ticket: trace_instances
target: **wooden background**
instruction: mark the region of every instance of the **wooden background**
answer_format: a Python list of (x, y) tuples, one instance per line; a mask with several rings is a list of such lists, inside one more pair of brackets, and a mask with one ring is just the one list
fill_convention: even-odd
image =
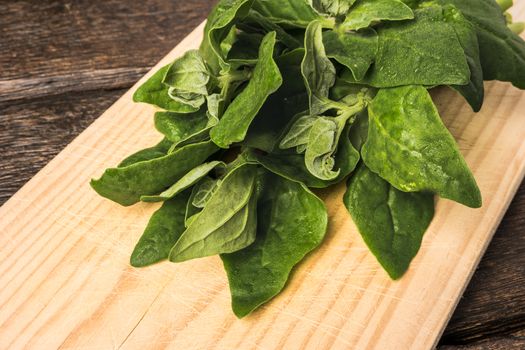
[[(143, 2), (118, 0), (96, 1), (78, 1), (0, 0), (0, 205), (4, 202), (76, 136), (105, 110), (187, 34), (205, 18), (214, 1), (206, 0), (150, 0)], [(525, 184), (522, 185), (445, 332), (440, 349), (525, 349)]]

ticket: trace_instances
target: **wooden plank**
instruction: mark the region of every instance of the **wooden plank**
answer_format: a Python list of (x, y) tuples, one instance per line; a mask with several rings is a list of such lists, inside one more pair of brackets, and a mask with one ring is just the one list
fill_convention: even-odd
[(114, 89), (131, 86), (153, 66), (161, 55), (175, 46), (187, 33), (204, 19), (215, 1), (211, 0), (171, 1), (159, 0), (137, 1), (108, 0), (97, 2), (87, 0), (72, 1), (51, 0), (47, 1), (0, 1), (0, 29), (2, 44), (0, 52), (0, 102), (58, 94), (70, 91), (83, 91), (98, 88)]
[[(470, 165), (474, 168), (485, 197), (485, 209), (474, 211), (441, 200), (438, 206), (438, 216), (425, 240), (422, 251), (408, 275), (397, 284), (389, 281), (362, 244), (339, 201), (341, 189), (336, 189), (328, 198), (332, 219), (330, 233), (326, 243), (301, 266), (285, 293), (260, 312), (246, 320), (236, 321), (229, 312), (226, 282), (218, 259), (211, 258), (176, 266), (163, 264), (136, 272), (127, 265), (128, 254), (152, 210), (150, 206), (140, 205), (130, 208), (120, 208), (95, 196), (87, 186), (87, 180), (131, 151), (153, 142), (158, 136), (147, 131), (151, 125), (150, 108), (129, 104), (129, 92), (68, 147), (0, 210), (2, 251), (6, 257), (0, 266), (2, 285), (9, 286), (0, 292), (0, 344), (77, 347), (83, 345), (98, 348), (122, 344), (127, 347), (166, 345), (181, 348), (183, 344), (272, 348), (274, 344), (292, 348), (297, 338), (311, 347), (333, 344), (342, 347), (369, 345), (379, 348), (408, 345), (420, 348), (430, 347), (437, 338), (479, 257), (522, 177), (525, 153), (523, 120), (520, 111), (525, 103), (523, 94), (503, 84), (489, 84), (488, 101), (482, 113), (474, 116), (456, 95), (440, 91), (439, 102), (447, 123), (457, 137)], [(171, 55), (181, 54), (181, 47)]]

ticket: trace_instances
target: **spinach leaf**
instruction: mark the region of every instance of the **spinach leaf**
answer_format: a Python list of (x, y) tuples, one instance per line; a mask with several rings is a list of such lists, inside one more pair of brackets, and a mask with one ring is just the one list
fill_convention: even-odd
[(306, 28), (310, 22), (318, 19), (322, 19), (322, 16), (315, 11), (308, 2), (308, 0), (283, 1), (279, 0), (256, 0), (253, 5), (253, 9), (272, 22), (288, 26)]
[(369, 27), (371, 25), (377, 22), (388, 20), (389, 21), (397, 21), (411, 19), (415, 18), (412, 10), (400, 0), (358, 0), (346, 17), (344, 21), (341, 25), (341, 30), (347, 31), (350, 30), (356, 30)]
[(251, 66), (257, 64), (258, 58), (259, 48), (263, 38), (263, 35), (256, 33), (246, 33), (242, 32), (237, 35), (236, 40), (228, 54), (227, 58), (229, 63), (235, 63), (239, 65), (249, 65)]
[(360, 158), (359, 152), (356, 149), (350, 139), (350, 131), (355, 127), (351, 124), (347, 124), (341, 136), (334, 159), (334, 167), (338, 169), (338, 176), (331, 180), (321, 179), (315, 176), (310, 172), (305, 163), (305, 159), (302, 155), (284, 152), (267, 154), (268, 155), (256, 154), (253, 155), (259, 164), (274, 174), (279, 175), (289, 180), (302, 183), (311, 188), (324, 188), (339, 182), (354, 170)]
[(346, 15), (350, 9), (350, 8), (357, 0), (310, 0), (312, 6), (317, 12), (337, 17)]
[(136, 163), (120, 168), (111, 168), (106, 170), (100, 179), (91, 181), (91, 185), (94, 190), (102, 196), (112, 200), (122, 205), (127, 206), (131, 205), (139, 201), (142, 195), (152, 195), (160, 192), (177, 181), (187, 172), (200, 164), (210, 156), (217, 151), (217, 147), (210, 141), (188, 145), (181, 148), (172, 153), (162, 157)]
[(244, 17), (247, 14), (253, 3), (253, 0), (220, 0), (210, 14), (205, 25), (203, 41), (200, 46), (199, 50), (210, 68), (212, 73), (217, 76), (221, 70), (228, 71), (230, 68), (224, 59), (220, 45), (221, 43), (228, 35), (235, 19)]
[(196, 167), (190, 171), (186, 174), (172, 186), (158, 195), (150, 196), (141, 196), (141, 201), (148, 202), (156, 202), (165, 201), (171, 199), (186, 189), (194, 185), (211, 172), (215, 168), (219, 166), (225, 167), (227, 165), (225, 163), (218, 161), (213, 161), (211, 162), (202, 164)]
[(157, 112), (154, 117), (155, 128), (174, 144), (175, 147), (184, 142), (195, 138), (200, 135), (201, 140), (206, 137), (205, 133), (210, 127), (210, 120), (206, 114), (207, 112), (201, 109), (200, 111), (190, 114), (184, 114), (169, 112)]
[(172, 144), (173, 143), (165, 138), (156, 145), (152, 147), (141, 150), (129, 156), (119, 163), (117, 167), (121, 168), (140, 162), (162, 157), (166, 155)]
[(335, 84), (336, 71), (334, 66), (326, 54), (323, 42), (322, 29), (322, 25), (320, 21), (313, 21), (307, 27), (305, 35), (305, 55), (301, 65), (301, 70), (309, 97), (310, 111), (310, 115), (316, 115), (323, 112), (329, 108), (330, 101), (328, 100), (329, 90)]
[(329, 117), (317, 117), (314, 122), (309, 133), (308, 145), (306, 145), (305, 158), (305, 164), (310, 173), (322, 180), (333, 180), (339, 175), (339, 171), (333, 171), (335, 164), (335, 160), (332, 155), (336, 147), (339, 126), (335, 118)]
[(257, 12), (252, 10), (244, 21), (248, 22), (252, 22), (263, 28), (266, 32), (270, 32), (275, 31), (276, 33), (277, 40), (281, 42), (285, 45), (290, 49), (296, 49), (302, 47), (302, 42), (298, 40), (293, 36), (286, 31), (279, 25), (269, 20)]
[(170, 261), (178, 262), (225, 252), (231, 252), (242, 248), (251, 243), (249, 238), (255, 235), (254, 229), (243, 230), (249, 221), (252, 225), (254, 219), (248, 220), (251, 208), (255, 213), (255, 202), (248, 204), (253, 193), (256, 175), (256, 166), (246, 164), (233, 169), (223, 180), (215, 192), (195, 219), (190, 224), (170, 252)]
[(326, 55), (347, 67), (352, 73), (355, 80), (358, 81), (362, 80), (373, 62), (376, 56), (378, 49), (378, 40), (377, 33), (372, 29), (365, 29), (358, 32), (336, 32), (331, 30), (323, 32), (323, 41), (326, 51)]
[(238, 95), (228, 107), (218, 124), (211, 130), (210, 134), (212, 139), (219, 147), (226, 148), (233, 143), (241, 141), (245, 138), (246, 134), (251, 123), (268, 97), (280, 87), (282, 83), (282, 78), (278, 68), (272, 57), (275, 44), (275, 32), (271, 32), (264, 37), (259, 50), (259, 60), (253, 72), (253, 75), (245, 89)]
[(283, 83), (279, 89), (269, 97), (250, 126), (246, 139), (242, 142), (245, 146), (259, 149), (268, 152), (272, 152), (278, 145), (283, 133), (287, 126), (299, 112), (308, 109), (308, 100), (300, 69), (300, 65), (304, 55), (304, 49), (296, 49), (275, 58), (283, 79)]
[(484, 92), (483, 73), (480, 59), (479, 46), (474, 26), (454, 7), (449, 5), (444, 7), (444, 12), (445, 20), (453, 27), (462, 46), (466, 57), (470, 72), (470, 79), (468, 85), (455, 85), (451, 87), (458, 91), (467, 101), (475, 112), (479, 111), (482, 107), (484, 96)]
[(232, 308), (237, 317), (241, 318), (249, 314), (255, 309), (275, 296), (283, 289), (293, 267), (307, 254), (318, 246), (324, 238), (327, 226), (327, 213), (323, 202), (308, 190), (304, 185), (273, 175), (268, 174), (258, 205), (257, 237), (255, 242), (246, 248), (231, 254), (225, 254), (221, 255), (228, 277), (232, 299)]
[(367, 167), (401, 191), (409, 192), (430, 191), (470, 207), (481, 207), (481, 195), (473, 176), (458, 149), (454, 140), (442, 122), (427, 90), (420, 86), (406, 86), (380, 90), (369, 107), (369, 123), (368, 138), (362, 149), (362, 157)]
[(419, 250), (423, 236), (434, 215), (434, 202), (433, 195), (428, 193), (407, 193), (397, 190), (387, 182), (367, 168), (362, 164), (348, 182), (348, 189), (344, 196), (344, 202), (358, 228), (361, 235), (369, 248), (392, 279), (398, 279), (406, 272), (410, 263)]
[(509, 81), (515, 86), (521, 89), (525, 89), (525, 43), (521, 37), (513, 32), (507, 27), (507, 23), (501, 9), (496, 1), (492, 0), (436, 0), (440, 3), (451, 4), (457, 7), (469, 21), (473, 24), (476, 29), (478, 37), (481, 62), (483, 69), (483, 76), (485, 80), (494, 80)]
[(142, 236), (136, 245), (131, 256), (130, 262), (133, 267), (144, 267), (158, 262), (168, 258), (170, 250), (177, 241), (184, 230), (184, 221), (186, 204), (190, 193), (187, 191), (178, 195), (178, 196), (163, 203), (162, 207), (155, 212), (150, 219), (146, 228)]
[(307, 144), (308, 144), (311, 130), (318, 117), (307, 114), (305, 115), (299, 115), (295, 117), (295, 121), (288, 132), (282, 139), (279, 145), (280, 149), (298, 148), (298, 153), (302, 153)]
[[(362, 82), (375, 87), (393, 87), (413, 84), (430, 86), (443, 85), (465, 85), (469, 83), (470, 77), (470, 71), (465, 57), (465, 53), (455, 31), (446, 21), (441, 6), (429, 6), (415, 11), (415, 19), (411, 21), (386, 23), (377, 28), (379, 39), (379, 50), (374, 64)], [(346, 80), (353, 80), (347, 73)]]
[(173, 62), (169, 67), (163, 80), (163, 83), (173, 88), (177, 91), (187, 93), (192, 93), (200, 95), (208, 95), (207, 85), (210, 80), (210, 75), (206, 67), (206, 65), (198, 50), (190, 50)]
[(162, 82), (170, 66), (168, 65), (162, 68), (158, 71), (135, 91), (133, 98), (133, 102), (142, 102), (154, 105), (165, 110), (180, 113), (189, 113), (196, 112), (200, 107), (185, 103), (181, 100), (173, 100), (169, 94), (169, 87)]

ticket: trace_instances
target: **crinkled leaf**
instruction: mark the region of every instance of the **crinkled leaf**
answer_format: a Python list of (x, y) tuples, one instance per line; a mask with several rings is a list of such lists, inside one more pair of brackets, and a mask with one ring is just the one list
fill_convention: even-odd
[(272, 0), (256, 0), (253, 5), (253, 9), (272, 22), (289, 26), (306, 28), (311, 21), (322, 18), (322, 16), (313, 9), (309, 3), (309, 0), (296, 0), (292, 1)]
[[(463, 48), (453, 27), (446, 22), (441, 6), (429, 6), (415, 11), (415, 20), (398, 23), (387, 23), (377, 28), (379, 39), (379, 50), (374, 64), (362, 82), (375, 87), (392, 87), (412, 84), (429, 86), (442, 85), (465, 85), (469, 83), (470, 77), (470, 72)], [(354, 80), (348, 73), (345, 79)]]
[(310, 104), (310, 115), (316, 115), (323, 112), (327, 109), (329, 90), (335, 84), (336, 71), (334, 66), (326, 54), (323, 42), (322, 25), (320, 21), (313, 21), (307, 27), (305, 35), (305, 55), (301, 65), (301, 70), (308, 93)]
[(303, 115), (298, 117), (280, 143), (279, 146), (280, 149), (287, 149), (307, 145), (309, 140), (310, 132), (312, 128), (318, 117), (313, 116), (309, 115)]
[(225, 254), (221, 255), (228, 277), (232, 300), (232, 307), (235, 314), (240, 318), (244, 317), (279, 293), (284, 287), (292, 269), (307, 254), (318, 246), (324, 238), (327, 226), (327, 213), (323, 202), (308, 190), (304, 185), (273, 175), (268, 175), (261, 198), (258, 204), (258, 216), (257, 237), (255, 242), (246, 248), (231, 254)]
[(158, 262), (168, 258), (170, 250), (177, 241), (185, 229), (184, 222), (186, 204), (189, 196), (189, 192), (185, 192), (180, 194), (176, 197), (167, 201), (152, 215), (144, 232), (134, 249), (130, 261), (131, 265), (135, 267), (144, 267)]
[(344, 202), (366, 244), (392, 279), (398, 279), (406, 272), (410, 263), (417, 253), (421, 245), (422, 238), (434, 215), (434, 199), (431, 193), (407, 193), (397, 190), (387, 182), (367, 168), (362, 164), (354, 175), (349, 179), (347, 191), (344, 196)]
[(222, 148), (226, 148), (233, 143), (241, 141), (245, 138), (246, 134), (251, 123), (268, 97), (278, 89), (282, 83), (282, 78), (278, 68), (273, 59), (273, 52), (275, 44), (275, 32), (271, 32), (264, 37), (259, 50), (259, 59), (256, 65), (251, 78), (247, 86), (233, 101), (228, 107), (218, 124), (211, 130), (210, 134), (213, 141)]
[(352, 73), (355, 80), (358, 81), (362, 80), (375, 58), (378, 50), (378, 40), (377, 33), (372, 29), (366, 29), (361, 31), (344, 33), (332, 31), (331, 30), (323, 32), (323, 40), (327, 56), (334, 59), (348, 68)]
[(410, 7), (409, 7), (399, 0), (358, 0), (347, 15), (344, 21), (341, 25), (345, 30), (356, 30), (368, 27), (374, 23), (387, 20), (388, 21), (397, 21), (410, 19), (414, 19), (414, 14)]
[[(230, 244), (243, 232), (250, 212), (248, 202), (253, 193), (256, 175), (256, 167), (248, 164), (240, 166), (234, 169), (224, 178), (216, 191), (208, 201), (203, 209), (182, 235), (170, 252), (170, 261), (178, 262), (225, 252), (232, 252)], [(241, 240), (239, 242), (249, 242)], [(237, 250), (243, 247), (238, 247)]]
[(222, 162), (218, 161), (213, 161), (211, 162), (202, 164), (198, 166), (191, 170), (186, 174), (179, 180), (169, 188), (158, 195), (148, 196), (142, 196), (140, 201), (149, 202), (156, 202), (165, 201), (170, 199), (174, 197), (186, 189), (194, 185), (207, 175), (214, 169), (219, 166), (226, 166), (226, 164)]
[(213, 74), (217, 75), (221, 70), (225, 71), (229, 71), (229, 66), (226, 62), (223, 55), (220, 44), (228, 35), (235, 19), (244, 17), (252, 6), (253, 0), (220, 0), (208, 17), (205, 27), (203, 40), (199, 49), (203, 57), (209, 66)]
[(174, 89), (179, 93), (190, 93), (200, 95), (208, 95), (207, 86), (210, 79), (210, 75), (205, 63), (198, 50), (190, 50), (173, 62), (169, 67), (163, 80), (163, 83)]
[(343, 16), (347, 14), (350, 8), (357, 0), (309, 0), (312, 6), (317, 12), (329, 15), (336, 17)]
[(133, 96), (133, 102), (142, 102), (154, 105), (165, 110), (180, 113), (191, 113), (195, 112), (200, 108), (185, 103), (181, 100), (176, 101), (171, 98), (169, 94), (169, 87), (162, 82), (167, 71), (170, 65), (166, 65), (158, 71), (136, 90)]
[(330, 117), (317, 117), (310, 130), (308, 145), (307, 143), (305, 154), (305, 163), (308, 170), (315, 176), (323, 180), (333, 180), (339, 175), (339, 171), (333, 171), (335, 164), (335, 159), (331, 156), (335, 150), (336, 146), (338, 131), (338, 123)]
[(99, 180), (91, 180), (91, 185), (96, 192), (105, 197), (125, 206), (131, 205), (139, 201), (142, 195), (152, 195), (161, 192), (177, 181), (185, 174), (196, 166), (200, 164), (210, 156), (217, 151), (217, 147), (210, 141), (188, 145), (181, 148), (172, 153), (162, 157), (135, 163), (125, 167), (107, 169)]
[(380, 90), (369, 108), (369, 125), (368, 138), (362, 149), (362, 156), (366, 166), (401, 191), (410, 192), (427, 191), (437, 193), (442, 197), (456, 201), (470, 207), (481, 207), (481, 195), (475, 180), (451, 135), (443, 124), (427, 90), (419, 85)]

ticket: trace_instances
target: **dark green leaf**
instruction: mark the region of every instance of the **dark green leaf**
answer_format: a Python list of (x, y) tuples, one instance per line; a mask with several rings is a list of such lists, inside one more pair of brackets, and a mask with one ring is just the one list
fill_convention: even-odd
[(301, 70), (308, 93), (310, 104), (310, 115), (317, 115), (325, 111), (329, 102), (328, 97), (330, 88), (335, 84), (336, 71), (334, 66), (326, 54), (323, 42), (322, 29), (322, 25), (320, 21), (313, 21), (307, 27), (305, 35), (305, 55), (301, 65)]
[[(379, 50), (374, 64), (362, 82), (375, 87), (392, 87), (412, 84), (429, 86), (444, 85), (465, 85), (469, 83), (470, 77), (470, 72), (463, 48), (453, 27), (446, 22), (441, 6), (431, 6), (415, 11), (415, 19), (410, 21), (387, 23), (377, 28), (379, 39)], [(348, 73), (345, 79), (354, 80)]]
[(204, 37), (199, 50), (214, 75), (218, 75), (221, 70), (228, 71), (229, 66), (224, 59), (220, 45), (221, 43), (228, 35), (235, 19), (246, 16), (254, 0), (220, 0), (208, 17), (204, 31)]
[(186, 189), (192, 186), (198, 182), (203, 178), (209, 174), (213, 169), (219, 166), (226, 166), (226, 164), (222, 162), (218, 161), (214, 161), (202, 164), (198, 166), (191, 170), (173, 185), (169, 188), (158, 195), (148, 196), (141, 196), (141, 201), (148, 202), (156, 202), (165, 201), (170, 199), (174, 197)]
[(484, 97), (484, 92), (483, 73), (480, 60), (479, 46), (475, 30), (472, 24), (466, 20), (464, 16), (454, 7), (450, 5), (444, 7), (445, 20), (453, 27), (464, 50), (467, 61), (470, 71), (470, 79), (468, 85), (456, 85), (452, 87), (463, 95), (469, 103), (474, 111), (478, 111), (481, 109)]
[(347, 15), (341, 26), (344, 30), (356, 30), (368, 27), (374, 23), (387, 20), (388, 21), (395, 21), (413, 19), (414, 15), (413, 11), (401, 1), (397, 0), (358, 0)]
[(311, 21), (322, 18), (310, 5), (308, 0), (296, 0), (292, 1), (272, 0), (256, 0), (253, 5), (253, 9), (272, 22), (289, 26), (306, 28)]
[(334, 59), (348, 68), (352, 73), (355, 80), (358, 81), (362, 80), (375, 58), (378, 50), (378, 42), (377, 33), (372, 29), (366, 29), (361, 31), (344, 33), (343, 32), (327, 31), (323, 32), (323, 40), (327, 56)]
[(176, 146), (188, 140), (193, 139), (198, 135), (203, 134), (206, 130), (210, 128), (210, 121), (204, 110), (203, 110), (190, 114), (182, 114), (170, 112), (157, 112), (154, 117), (156, 129), (161, 133)]
[(162, 157), (166, 155), (173, 143), (165, 138), (156, 145), (152, 147), (141, 150), (129, 156), (122, 161), (117, 167), (121, 168), (140, 162)]
[(180, 113), (189, 113), (196, 112), (199, 108), (194, 106), (182, 103), (182, 102), (173, 100), (169, 95), (169, 87), (162, 82), (166, 73), (170, 66), (168, 65), (162, 68), (137, 89), (133, 96), (133, 102), (142, 102), (154, 105), (165, 110)]
[[(240, 249), (251, 243), (255, 234), (253, 216), (249, 221), (250, 216), (255, 214), (255, 199), (252, 204), (248, 205), (250, 198), (253, 194), (256, 174), (256, 167), (248, 164), (240, 166), (232, 170), (223, 180), (215, 192), (207, 202), (204, 208), (190, 224), (170, 252), (170, 261), (178, 262), (217, 254), (225, 252), (232, 252)], [(253, 227), (245, 231), (244, 229), (249, 222)]]
[(142, 236), (135, 247), (130, 260), (131, 265), (135, 267), (142, 267), (150, 265), (168, 258), (170, 250), (177, 241), (185, 228), (184, 223), (186, 203), (188, 200), (189, 192), (185, 192), (172, 199), (163, 203), (162, 207), (155, 212), (150, 219), (146, 228)]
[(439, 0), (440, 3), (447, 3), (452, 4), (458, 8), (469, 21), (473, 24), (476, 29), (479, 43), (481, 63), (483, 70), (483, 76), (485, 80), (495, 80), (508, 81), (517, 87), (523, 89), (525, 88), (525, 43), (521, 37), (514, 33), (507, 27), (507, 23), (501, 9), (495, 0)]
[(420, 247), (423, 236), (434, 215), (434, 200), (432, 194), (424, 193), (405, 193), (396, 189), (380, 177), (372, 172), (362, 164), (357, 171), (350, 179), (348, 183), (348, 189), (344, 196), (344, 202), (358, 228), (361, 235), (369, 248), (383, 267), (393, 279), (398, 279), (405, 273)]
[(264, 37), (259, 52), (259, 60), (256, 65), (251, 79), (246, 87), (233, 101), (228, 107), (218, 124), (211, 130), (210, 134), (213, 141), (220, 147), (226, 148), (233, 143), (241, 141), (245, 138), (246, 134), (251, 123), (268, 97), (280, 87), (282, 83), (282, 78), (278, 68), (272, 57), (275, 43), (275, 32), (271, 32)]
[(302, 185), (274, 175), (269, 175), (263, 191), (263, 196), (259, 201), (257, 236), (255, 243), (240, 251), (230, 254), (221, 255), (228, 277), (232, 299), (232, 307), (234, 312), (239, 318), (244, 317), (279, 293), (284, 287), (292, 269), (307, 254), (319, 245), (323, 239), (327, 228), (327, 214), (323, 202)]
[(336, 17), (343, 16), (347, 14), (350, 8), (357, 0), (310, 0), (314, 9), (318, 12)]
[(131, 205), (139, 201), (142, 195), (152, 195), (161, 192), (181, 178), (187, 172), (200, 164), (210, 156), (217, 151), (217, 147), (210, 141), (188, 145), (181, 148), (172, 153), (162, 157), (137, 163), (124, 167), (107, 169), (99, 180), (91, 180), (91, 186), (102, 196), (112, 200), (122, 205), (127, 206)]
[(369, 125), (368, 138), (362, 150), (362, 156), (366, 166), (401, 191), (412, 192), (429, 191), (471, 207), (481, 207), (481, 195), (473, 176), (458, 149), (454, 140), (442, 122), (428, 92), (422, 86), (407, 86), (380, 90), (369, 108)]

